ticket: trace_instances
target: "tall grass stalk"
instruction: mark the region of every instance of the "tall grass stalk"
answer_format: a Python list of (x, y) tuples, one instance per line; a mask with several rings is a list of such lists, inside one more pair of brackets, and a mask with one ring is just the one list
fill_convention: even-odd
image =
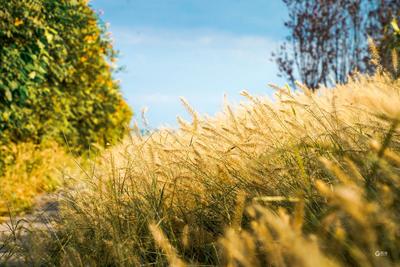
[(290, 266), (395, 266), (400, 264), (400, 235), (399, 130), (397, 122), (400, 117), (400, 81), (393, 81), (387, 74), (378, 74), (372, 77), (362, 76), (356, 77), (346, 85), (339, 85), (333, 89), (322, 88), (315, 94), (306, 88), (301, 91), (291, 91), (286, 87), (277, 89), (274, 101), (264, 97), (251, 96), (248, 92), (242, 92), (248, 101), (237, 107), (226, 105), (225, 111), (211, 118), (199, 116), (183, 99), (184, 104), (193, 117), (192, 124), (180, 119), (180, 130), (161, 129), (145, 136), (138, 133), (102, 155), (89, 175), (81, 178), (81, 189), (70, 193), (63, 203), (63, 223), (58, 232), (64, 243), (63, 250), (55, 248), (54, 263), (63, 265), (73, 261), (95, 266), (163, 266), (167, 265)]

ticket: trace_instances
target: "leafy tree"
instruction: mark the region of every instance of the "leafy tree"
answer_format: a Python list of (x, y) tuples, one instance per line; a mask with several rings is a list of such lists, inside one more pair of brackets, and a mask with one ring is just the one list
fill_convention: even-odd
[(292, 84), (298, 79), (312, 89), (317, 89), (321, 84), (328, 86), (337, 83), (345, 83), (350, 75), (356, 71), (364, 73), (370, 73), (374, 71), (374, 67), (370, 62), (369, 48), (367, 40), (369, 35), (381, 49), (382, 56), (386, 56), (386, 51), (382, 41), (385, 34), (385, 30), (393, 16), (400, 16), (400, 0), (394, 0), (287, 0), (283, 0), (288, 9), (289, 18), (284, 24), (289, 30), (290, 34), (277, 52), (273, 56), (279, 68), (280, 75), (286, 77)]
[(84, 151), (93, 143), (101, 145), (114, 142), (126, 133), (132, 113), (121, 95), (118, 83), (113, 78), (115, 54), (105, 26), (85, 0), (0, 0), (0, 145), (4, 148), (11, 142), (33, 141), (38, 144), (45, 139), (53, 138), (64, 145), (66, 139), (70, 146), (78, 151)]

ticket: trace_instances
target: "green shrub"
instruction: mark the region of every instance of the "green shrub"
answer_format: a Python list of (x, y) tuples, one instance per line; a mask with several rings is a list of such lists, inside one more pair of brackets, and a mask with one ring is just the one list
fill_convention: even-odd
[(27, 1), (13, 0), (0, 0), (0, 73), (0, 145), (3, 152), (10, 143), (29, 142), (40, 143), (45, 139), (53, 139), (63, 144), (67, 143), (76, 151), (86, 151), (92, 143), (103, 145), (116, 141), (126, 132), (132, 113), (120, 93), (118, 84), (113, 78), (112, 74), (115, 69), (113, 65), (116, 54), (112, 46), (104, 25), (85, 0), (31, 0)]

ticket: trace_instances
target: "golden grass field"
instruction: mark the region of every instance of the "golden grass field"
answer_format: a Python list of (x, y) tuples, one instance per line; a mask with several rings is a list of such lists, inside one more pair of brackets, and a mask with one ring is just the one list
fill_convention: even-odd
[(199, 115), (183, 100), (184, 105), (192, 116), (191, 123), (179, 119), (180, 129), (162, 129), (143, 136), (137, 130), (120, 144), (105, 151), (76, 177), (76, 190), (68, 191), (61, 204), (62, 221), (56, 233), (42, 233), (36, 237), (42, 249), (27, 258), (37, 263), (45, 262), (49, 265), (70, 266), (296, 266), (400, 266), (400, 260), (400, 127), (400, 81), (393, 80), (384, 73), (373, 76), (357, 76), (347, 84), (313, 93), (307, 89), (293, 91), (288, 88), (277, 88), (274, 99), (242, 92), (246, 100), (239, 106), (233, 107), (226, 103), (223, 112), (212, 118)]

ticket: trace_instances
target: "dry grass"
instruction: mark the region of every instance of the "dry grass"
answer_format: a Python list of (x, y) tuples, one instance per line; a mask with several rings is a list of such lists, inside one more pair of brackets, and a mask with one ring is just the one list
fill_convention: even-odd
[(59, 235), (62, 245), (52, 247), (53, 264), (67, 266), (105, 266), (172, 265), (281, 266), (394, 266), (400, 264), (399, 189), (399, 153), (400, 83), (382, 74), (372, 77), (359, 77), (343, 86), (337, 86), (334, 90), (322, 89), (315, 95), (305, 88), (297, 93), (283, 87), (277, 90), (274, 102), (264, 97), (255, 97), (243, 92), (248, 101), (239, 107), (233, 108), (226, 104), (224, 112), (213, 118), (205, 118), (197, 114), (187, 102), (183, 101), (193, 119), (192, 123), (180, 120), (180, 130), (163, 129), (144, 136), (137, 133), (118, 146), (109, 150), (81, 178), (81, 189), (70, 193), (63, 205), (63, 223)]
[(42, 193), (53, 191), (62, 184), (62, 173), (66, 171), (69, 167), (74, 166), (73, 158), (66, 153), (63, 148), (55, 143), (50, 142), (40, 145), (29, 143), (12, 144), (6, 148), (7, 151), (1, 151), (7, 156), (6, 160), (7, 164), (3, 174), (0, 178), (0, 216), (4, 216), (3, 219), (8, 219), (8, 216), (20, 213), (27, 210), (32, 206), (35, 197)]

